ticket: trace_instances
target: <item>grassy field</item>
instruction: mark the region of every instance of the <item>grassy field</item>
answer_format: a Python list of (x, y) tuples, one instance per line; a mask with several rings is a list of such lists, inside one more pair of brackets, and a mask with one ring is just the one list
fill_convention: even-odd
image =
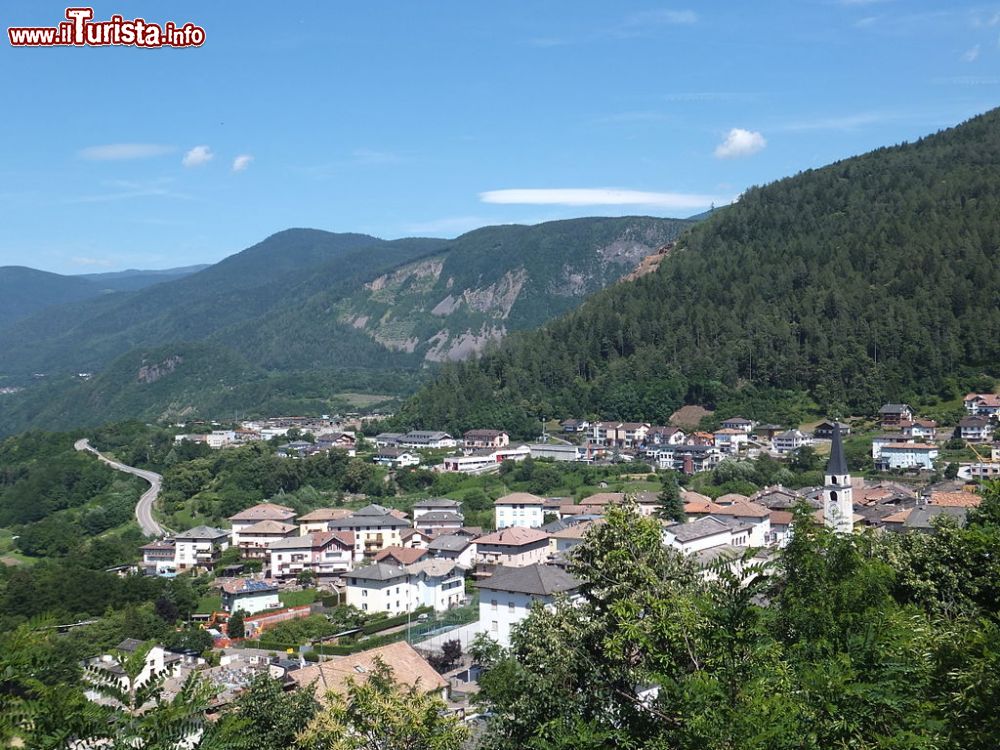
[(314, 603), (317, 599), (318, 593), (316, 589), (305, 589), (300, 591), (289, 591), (279, 593), (279, 598), (283, 607), (293, 607), (307, 605)]
[(215, 611), (221, 611), (221, 594), (216, 591), (205, 595), (200, 599), (196, 609), (196, 614), (209, 614)]

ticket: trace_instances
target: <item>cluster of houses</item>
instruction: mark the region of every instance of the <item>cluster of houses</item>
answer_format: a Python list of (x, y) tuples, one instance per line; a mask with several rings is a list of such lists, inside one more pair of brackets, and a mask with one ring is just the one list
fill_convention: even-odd
[(174, 435), (175, 443), (189, 442), (206, 444), (209, 448), (220, 449), (239, 446), (286, 437), (294, 430), (300, 435), (312, 436), (312, 440), (292, 440), (277, 447), (279, 455), (290, 457), (301, 457), (327, 452), (333, 449), (343, 450), (351, 456), (356, 455), (357, 439), (356, 429), (360, 429), (362, 423), (357, 419), (345, 420), (340, 418), (277, 417), (263, 420), (241, 422), (239, 427), (232, 429), (208, 429)]

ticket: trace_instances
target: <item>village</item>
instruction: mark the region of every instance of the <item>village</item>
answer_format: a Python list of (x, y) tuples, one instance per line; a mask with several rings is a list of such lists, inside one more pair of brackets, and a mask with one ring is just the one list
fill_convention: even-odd
[[(462, 501), (429, 496), (415, 501), (408, 512), (373, 502), (357, 507), (319, 507), (303, 513), (275, 501), (258, 503), (229, 517), (227, 529), (202, 525), (144, 544), (140, 574), (210, 576), (214, 605), (194, 617), (212, 637), (214, 662), (154, 646), (150, 659), (178, 679), (191, 671), (203, 672), (219, 688), (216, 709), (221, 711), (258, 672), (268, 672), (288, 688), (344, 691), (347, 679), (368, 673), (376, 659), (388, 664), (402, 683), (440, 694), (458, 715), (473, 715), (470, 700), (477, 688), (470, 652), (478, 636), (509, 646), (512, 630), (537, 606), (551, 606), (560, 598), (573, 599), (582, 583), (570, 571), (574, 550), (615, 506), (660, 520), (663, 544), (691, 558), (709, 581), (721, 571), (773, 560), (793, 535), (794, 514), (803, 510), (839, 534), (873, 528), (878, 533), (935, 533), (940, 523), (964, 525), (968, 511), (979, 504), (978, 482), (1000, 475), (1000, 444), (994, 441), (1000, 418), (1000, 396), (970, 393), (963, 401), (966, 414), (948, 427), (920, 416), (906, 404), (885, 404), (867, 427), (871, 464), (864, 476), (848, 469), (844, 443), (858, 436), (859, 422), (821, 421), (809, 429), (758, 423), (740, 416), (724, 417), (713, 431), (628, 422), (567, 419), (536, 441), (520, 443), (501, 430), (474, 429), (457, 438), (444, 431), (379, 432), (364, 438), (362, 420), (286, 418), (245, 423), (234, 429), (178, 434), (177, 441), (203, 442), (216, 449), (269, 440), (278, 455), (292, 461), (321, 452), (342, 451), (398, 473), (426, 467), (437, 473), (487, 477), (523, 461), (647, 467), (634, 477), (680, 477), (676, 499), (683, 513), (670, 512), (670, 490), (611, 488), (606, 481), (585, 496), (567, 497), (513, 490), (492, 500), (491, 524), (468, 525)], [(725, 463), (749, 462), (764, 456), (786, 463), (804, 452), (816, 453), (824, 465), (822, 485), (791, 488), (778, 483), (748, 493), (716, 492), (693, 481)], [(329, 622), (328, 626), (294, 632), (289, 622)], [(90, 667), (114, 666), (108, 655), (99, 655)], [(973, 460), (944, 460), (960, 451)]]

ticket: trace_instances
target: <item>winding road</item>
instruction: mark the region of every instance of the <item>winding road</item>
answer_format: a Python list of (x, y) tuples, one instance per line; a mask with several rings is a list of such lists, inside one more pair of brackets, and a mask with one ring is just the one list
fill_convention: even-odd
[(88, 439), (80, 439), (74, 444), (75, 450), (91, 452), (101, 461), (117, 470), (137, 476), (146, 481), (150, 484), (150, 488), (142, 494), (135, 508), (135, 516), (144, 534), (153, 537), (162, 537), (168, 531), (153, 519), (152, 509), (161, 489), (162, 476), (154, 472), (140, 469), (126, 465), (108, 458), (91, 446)]

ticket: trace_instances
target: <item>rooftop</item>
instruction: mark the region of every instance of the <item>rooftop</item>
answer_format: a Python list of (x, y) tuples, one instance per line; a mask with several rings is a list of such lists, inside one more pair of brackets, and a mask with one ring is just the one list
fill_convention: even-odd
[(496, 505), (537, 505), (542, 506), (546, 503), (543, 498), (526, 492), (514, 492), (499, 498), (493, 502)]
[(477, 544), (509, 546), (524, 546), (549, 539), (547, 534), (537, 529), (516, 526), (506, 528), (481, 537), (475, 540)]
[(446, 688), (448, 684), (413, 647), (404, 641), (395, 643), (313, 665), (291, 672), (290, 676), (300, 688), (314, 686), (318, 700), (323, 700), (328, 692), (345, 695), (351, 682), (364, 685), (376, 668), (376, 660), (380, 661), (392, 670), (394, 680), (401, 685), (417, 688), (429, 693)]
[(224, 592), (231, 594), (259, 594), (276, 593), (278, 589), (277, 585), (272, 582), (245, 578), (229, 579), (223, 582), (221, 587)]
[(345, 578), (352, 579), (378, 581), (386, 581), (407, 576), (406, 570), (399, 566), (384, 562), (378, 562), (367, 566), (355, 569), (345, 574)]
[(540, 564), (521, 567), (498, 567), (491, 577), (477, 584), (478, 588), (485, 590), (494, 590), (545, 596), (573, 591), (581, 585), (581, 581), (561, 568)]
[(286, 520), (295, 517), (295, 512), (292, 508), (272, 503), (259, 503), (249, 508), (245, 509), (230, 517), (229, 520), (234, 521)]

